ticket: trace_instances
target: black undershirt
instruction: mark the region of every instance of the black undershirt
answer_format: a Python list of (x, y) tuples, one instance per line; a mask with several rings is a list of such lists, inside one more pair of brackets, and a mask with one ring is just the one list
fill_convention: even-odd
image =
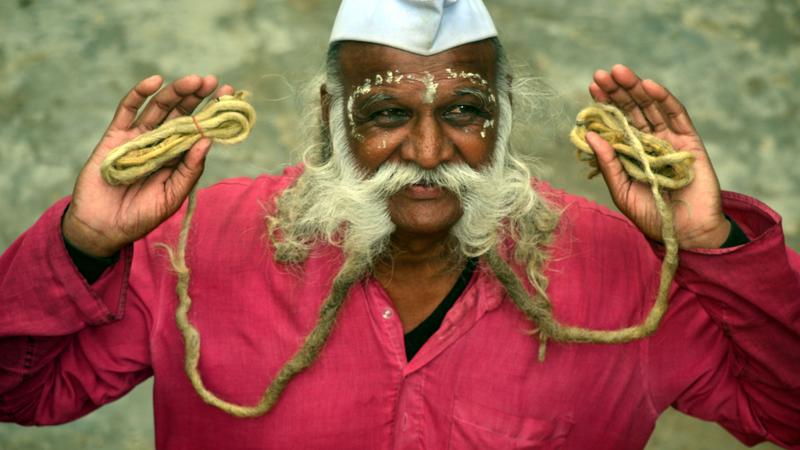
[(459, 276), (454, 286), (437, 307), (425, 320), (412, 330), (405, 334), (404, 338), (405, 344), (406, 359), (410, 361), (417, 352), (424, 344), (439, 328), (445, 316), (450, 309), (463, 292), (471, 279), (478, 261), (478, 258), (469, 258), (465, 267)]
[[(478, 258), (470, 258), (453, 287), (434, 311), (421, 323), (417, 327), (405, 334), (404, 338), (407, 360), (411, 360), (416, 353), (424, 344), (439, 328), (447, 313), (463, 292), (471, 279), (478, 261)], [(109, 258), (99, 258), (88, 255), (74, 247), (65, 239), (66, 249), (78, 270), (90, 285), (99, 278), (103, 272), (115, 263), (119, 257), (119, 253)], [(748, 238), (736, 222), (728, 217), (731, 224), (731, 230), (727, 239), (720, 248), (726, 248), (741, 245), (749, 242)]]

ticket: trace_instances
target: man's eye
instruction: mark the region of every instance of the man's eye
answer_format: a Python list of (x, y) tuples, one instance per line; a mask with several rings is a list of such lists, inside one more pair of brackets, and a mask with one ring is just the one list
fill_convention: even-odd
[(443, 117), (448, 120), (456, 123), (460, 125), (466, 124), (474, 121), (483, 115), (481, 110), (476, 107), (468, 105), (457, 105), (452, 107), (443, 114)]
[(369, 116), (369, 120), (380, 126), (387, 126), (396, 125), (405, 122), (408, 118), (408, 113), (403, 110), (395, 108), (391, 108), (378, 111), (373, 113)]

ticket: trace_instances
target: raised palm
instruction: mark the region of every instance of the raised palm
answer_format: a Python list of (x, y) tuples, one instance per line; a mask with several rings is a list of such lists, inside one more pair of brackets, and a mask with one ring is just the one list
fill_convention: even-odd
[[(180, 79), (160, 90), (162, 79), (157, 75), (141, 81), (122, 99), (108, 128), (80, 173), (75, 185), (72, 200), (62, 225), (64, 236), (75, 246), (87, 253), (96, 256), (108, 256), (151, 231), (178, 209), (201, 175), (205, 156), (210, 148), (210, 141), (203, 139), (197, 142), (191, 150), (173, 164), (136, 183), (126, 186), (110, 186), (100, 176), (100, 164), (111, 150), (156, 127), (166, 120), (191, 113), (203, 99), (212, 94), (218, 85), (215, 77), (191, 75)], [(232, 94), (234, 88), (224, 85), (216, 95)], [(149, 97), (147, 105), (139, 111)]]
[[(683, 248), (714, 248), (722, 244), (727, 236), (730, 226), (722, 211), (720, 186), (704, 145), (683, 105), (664, 87), (650, 80), (641, 80), (633, 71), (622, 65), (615, 65), (610, 72), (598, 70), (589, 89), (595, 101), (613, 104), (625, 112), (630, 122), (641, 131), (650, 133), (668, 142), (677, 150), (689, 151), (695, 155), (694, 171), (695, 175), (694, 181), (684, 188), (665, 194), (675, 213), (675, 227), (679, 244)], [(649, 186), (634, 180), (625, 173), (611, 146), (597, 134), (589, 133), (586, 138), (598, 157), (599, 167), (617, 207), (648, 237), (657, 241), (661, 241), (661, 222)]]

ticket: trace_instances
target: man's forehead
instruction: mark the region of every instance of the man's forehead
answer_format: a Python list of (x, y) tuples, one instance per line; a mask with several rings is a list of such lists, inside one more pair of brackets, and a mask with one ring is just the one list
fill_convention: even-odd
[(495, 60), (495, 49), (492, 43), (487, 40), (457, 47), (429, 56), (423, 56), (383, 45), (358, 42), (342, 42), (340, 49), (340, 60), (342, 75), (346, 84), (360, 84), (365, 79), (371, 79), (378, 75), (382, 78), (391, 77), (396, 81), (399, 76), (404, 78), (409, 74), (431, 74), (436, 80), (461, 79), (481, 83), (491, 82), (494, 78)]

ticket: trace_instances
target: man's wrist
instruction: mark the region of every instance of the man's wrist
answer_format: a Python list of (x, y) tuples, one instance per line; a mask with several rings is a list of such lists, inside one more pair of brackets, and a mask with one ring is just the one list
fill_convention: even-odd
[(705, 234), (704, 237), (686, 245), (682, 245), (681, 248), (686, 249), (718, 249), (734, 247), (745, 244), (750, 242), (750, 240), (735, 220), (724, 214), (725, 222), (718, 227), (712, 232)]
[(119, 251), (110, 257), (96, 257), (85, 253), (70, 243), (68, 239), (64, 238), (64, 241), (67, 252), (78, 270), (90, 285), (99, 278), (105, 270), (114, 265), (119, 259)]
[(87, 282), (91, 284), (99, 278), (105, 270), (112, 266), (119, 260), (120, 252), (116, 251), (109, 256), (98, 256), (88, 253), (81, 248), (74, 244), (65, 232), (65, 223), (69, 210), (69, 206), (61, 219), (61, 234), (67, 252), (77, 269)]
[(727, 238), (719, 248), (726, 248), (733, 247), (745, 244), (750, 242), (750, 240), (735, 220), (726, 215), (726, 219), (727, 219), (731, 226), (730, 231)]
[(72, 206), (70, 204), (62, 217), (61, 228), (62, 235), (67, 242), (74, 248), (89, 256), (96, 258), (107, 258), (111, 257), (119, 252), (120, 247), (112, 248), (104, 246), (100, 244), (102, 235), (83, 223), (73, 215)]
[(721, 247), (726, 240), (730, 233), (731, 225), (730, 221), (722, 214), (716, 224), (700, 232), (691, 237), (685, 237), (680, 242), (681, 249), (716, 249)]

